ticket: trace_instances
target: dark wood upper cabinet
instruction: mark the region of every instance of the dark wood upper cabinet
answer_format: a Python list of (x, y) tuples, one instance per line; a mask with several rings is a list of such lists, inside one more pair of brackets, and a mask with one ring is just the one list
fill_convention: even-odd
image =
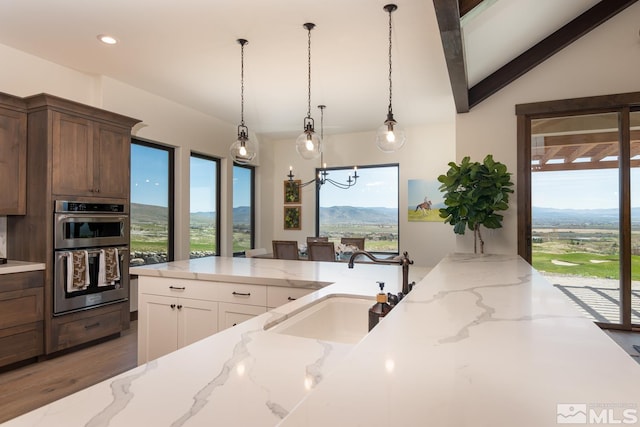
[(82, 196), (127, 199), (129, 195), (130, 133), (131, 127), (120, 127), (73, 115), (54, 111), (51, 116), (52, 124), (52, 193), (61, 196)]
[(0, 215), (24, 215), (26, 210), (26, 167), (27, 145), (27, 116), (23, 101), (19, 98), (0, 93), (0, 182), (4, 184), (0, 196)]

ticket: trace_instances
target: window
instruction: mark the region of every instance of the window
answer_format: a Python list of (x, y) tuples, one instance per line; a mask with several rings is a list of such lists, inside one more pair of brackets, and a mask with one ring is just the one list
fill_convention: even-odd
[(640, 183), (638, 154), (640, 150), (640, 92), (516, 105), (518, 129), (518, 253), (537, 269), (581, 311), (602, 327), (629, 330), (640, 325), (638, 287), (640, 276), (640, 228), (637, 220), (640, 201), (636, 196)]
[[(317, 190), (316, 231), (317, 236), (325, 236), (335, 243), (340, 243), (341, 237), (365, 237), (365, 250), (373, 252), (388, 253), (398, 253), (399, 247), (399, 166), (395, 164), (387, 165), (358, 166), (359, 177), (356, 185), (346, 190), (338, 188), (327, 182)], [(346, 182), (348, 175), (353, 173), (353, 168), (327, 168), (330, 178), (339, 182)]]
[(198, 258), (207, 256), (218, 255), (219, 241), (219, 219), (220, 193), (219, 189), (220, 173), (219, 160), (212, 158), (191, 153), (190, 162), (190, 258)]
[(130, 218), (130, 238), (131, 266), (160, 263), (173, 260), (173, 172), (174, 150), (171, 148), (133, 138), (131, 145), (131, 195)]
[(234, 255), (241, 255), (248, 249), (252, 249), (254, 246), (255, 233), (254, 226), (255, 213), (254, 208), (254, 167), (235, 164), (233, 168), (233, 251)]

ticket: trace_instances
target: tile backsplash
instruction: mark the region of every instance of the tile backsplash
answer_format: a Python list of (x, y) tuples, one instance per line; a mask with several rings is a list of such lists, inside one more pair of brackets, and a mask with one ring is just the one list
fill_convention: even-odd
[(5, 257), (6, 257), (6, 245), (7, 225), (7, 220), (6, 216), (0, 216), (0, 258)]

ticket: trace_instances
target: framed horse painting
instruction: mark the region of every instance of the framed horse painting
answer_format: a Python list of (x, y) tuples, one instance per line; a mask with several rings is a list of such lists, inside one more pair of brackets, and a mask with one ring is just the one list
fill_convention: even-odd
[(408, 221), (413, 222), (441, 222), (445, 220), (439, 216), (439, 208), (444, 206), (442, 194), (439, 190), (440, 183), (436, 180), (432, 181), (419, 179), (410, 179), (408, 182), (408, 197), (409, 201), (408, 212)]

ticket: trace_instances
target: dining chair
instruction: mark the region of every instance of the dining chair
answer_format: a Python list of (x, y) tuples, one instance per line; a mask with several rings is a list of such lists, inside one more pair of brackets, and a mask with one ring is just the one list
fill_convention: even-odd
[(264, 248), (256, 248), (254, 249), (249, 249), (245, 250), (245, 257), (248, 258), (254, 257), (258, 255), (263, 255), (267, 254), (267, 250)]
[(298, 251), (298, 245), (297, 241), (272, 240), (273, 254), (273, 259), (299, 260)]
[(308, 236), (306, 239), (307, 245), (313, 242), (328, 242), (328, 237), (323, 237)]
[(310, 242), (307, 247), (308, 259), (311, 261), (328, 261), (335, 262), (336, 258), (335, 247), (333, 242)]
[(348, 238), (344, 237), (342, 238), (341, 239), (341, 243), (345, 245), (355, 246), (356, 247), (360, 250), (364, 250), (365, 242), (365, 238), (356, 238), (350, 237)]

